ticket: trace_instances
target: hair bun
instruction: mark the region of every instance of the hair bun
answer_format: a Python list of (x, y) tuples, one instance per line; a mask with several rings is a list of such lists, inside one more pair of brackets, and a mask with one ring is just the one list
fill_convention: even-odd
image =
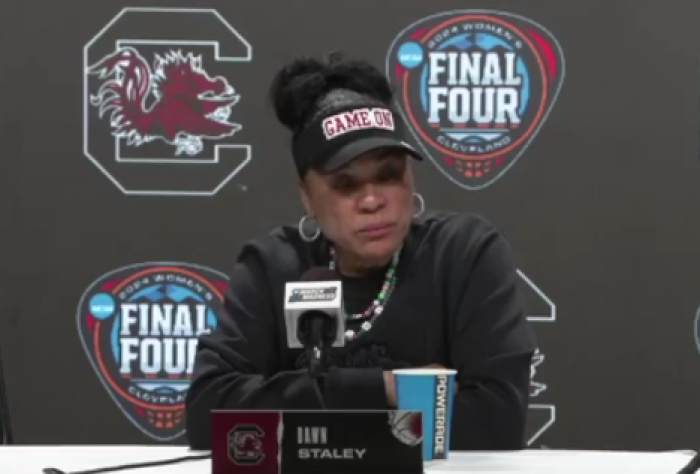
[(391, 87), (386, 78), (377, 68), (367, 61), (359, 60), (349, 60), (339, 53), (332, 53), (324, 58), (300, 57), (283, 67), (274, 78), (270, 90), (270, 95), (278, 120), (291, 130), (295, 130), (302, 125), (314, 109), (317, 102), (327, 93), (336, 89), (348, 89), (374, 98), (387, 104), (391, 103), (393, 96)]

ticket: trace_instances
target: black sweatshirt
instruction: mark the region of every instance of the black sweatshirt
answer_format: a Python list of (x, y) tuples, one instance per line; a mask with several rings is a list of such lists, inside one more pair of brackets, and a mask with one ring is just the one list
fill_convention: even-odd
[[(492, 225), (477, 215), (465, 213), (429, 212), (415, 221), (406, 239), (398, 267), (396, 288), (370, 331), (341, 348), (333, 349), (330, 367), (321, 387), (327, 409), (387, 409), (383, 370), (438, 364), (457, 370), (458, 391), (453, 410), (451, 448), (455, 450), (508, 450), (524, 448), (531, 361), (536, 343), (517, 294), (518, 278), (507, 241)], [(211, 334), (200, 337), (193, 378), (186, 400), (187, 436), (192, 449), (209, 449), (211, 409), (320, 409), (319, 392), (304, 365), (304, 351), (287, 349), (283, 307), (285, 282), (298, 281), (306, 269), (329, 264), (328, 242), (321, 238), (312, 243), (302, 241), (295, 226), (284, 226), (263, 237), (252, 240), (244, 246), (231, 273), (222, 316)], [(384, 273), (380, 271), (363, 279), (343, 279), (347, 313), (361, 312), (372, 301), (383, 281)]]

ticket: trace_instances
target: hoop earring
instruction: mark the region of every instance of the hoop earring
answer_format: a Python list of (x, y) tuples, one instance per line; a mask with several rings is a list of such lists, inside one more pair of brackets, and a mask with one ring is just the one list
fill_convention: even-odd
[(420, 216), (425, 210), (425, 201), (421, 194), (416, 192), (413, 193), (413, 198), (418, 200), (419, 206), (419, 211), (415, 212), (413, 216), (414, 218)]
[(312, 242), (316, 240), (320, 236), (321, 232), (320, 226), (316, 225), (316, 231), (312, 235), (308, 235), (305, 231), (304, 228), (307, 221), (312, 218), (306, 215), (303, 215), (298, 224), (298, 231), (301, 238), (306, 242)]

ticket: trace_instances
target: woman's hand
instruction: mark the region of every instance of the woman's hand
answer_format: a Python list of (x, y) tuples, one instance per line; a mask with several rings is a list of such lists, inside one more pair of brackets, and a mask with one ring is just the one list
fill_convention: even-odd
[(396, 407), (397, 402), (396, 399), (394, 376), (392, 371), (383, 371), (384, 379), (386, 396), (387, 402), (390, 407)]

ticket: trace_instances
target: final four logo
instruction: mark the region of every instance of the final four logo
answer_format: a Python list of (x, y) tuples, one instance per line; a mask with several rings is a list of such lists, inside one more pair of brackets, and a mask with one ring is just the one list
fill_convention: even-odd
[(513, 14), (487, 10), (461, 10), (437, 14), (415, 22), (402, 31), (390, 46), (386, 62), (387, 74), (396, 85), (398, 107), (415, 138), (425, 152), (451, 181), (467, 190), (480, 190), (492, 184), (514, 165), (538, 133), (558, 96), (565, 74), (563, 53), (555, 37), (542, 26), (529, 19)]
[(227, 284), (227, 276), (209, 268), (183, 263), (143, 263), (114, 270), (101, 276), (90, 285), (81, 298), (77, 314), (78, 331), (88, 358), (111, 397), (131, 422), (147, 435), (158, 441), (174, 440), (184, 434), (183, 414), (185, 397), (190, 384), (198, 337), (209, 332), (216, 326), (222, 306), (223, 293)]

